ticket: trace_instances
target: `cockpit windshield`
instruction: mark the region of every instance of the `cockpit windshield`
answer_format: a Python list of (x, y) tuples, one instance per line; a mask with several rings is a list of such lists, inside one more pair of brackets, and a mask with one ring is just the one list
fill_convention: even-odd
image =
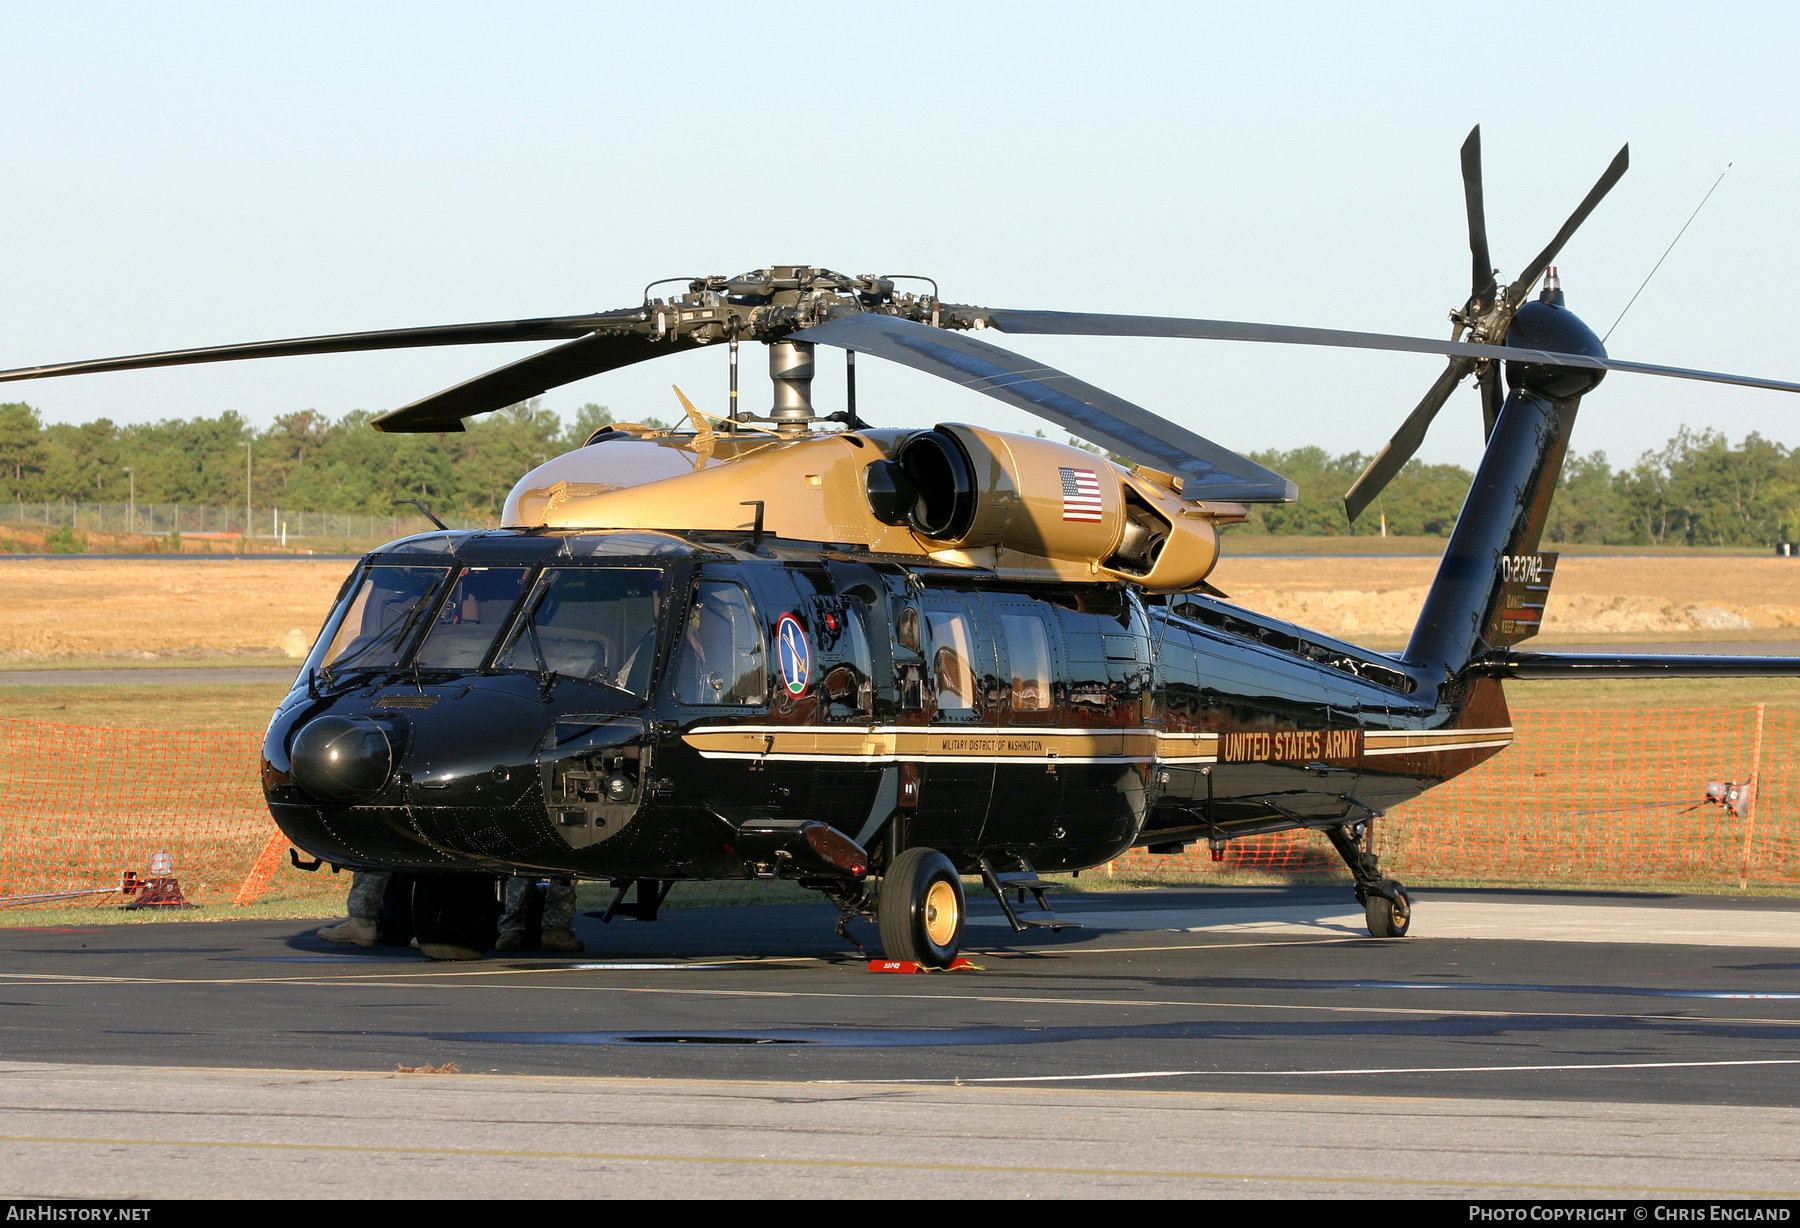
[(539, 577), (508, 640), (494, 661), (495, 668), (546, 672), (610, 686), (644, 698), (648, 693), (656, 651), (658, 621), (663, 599), (663, 573), (647, 568), (547, 568)]
[(372, 566), (361, 574), (325, 649), (312, 664), (326, 670), (392, 667), (398, 663), (417, 622), (450, 572), (446, 567)]
[(452, 587), (415, 659), (419, 667), (427, 669), (475, 669), (481, 666), (523, 590), (527, 567), (479, 567), (462, 571)]

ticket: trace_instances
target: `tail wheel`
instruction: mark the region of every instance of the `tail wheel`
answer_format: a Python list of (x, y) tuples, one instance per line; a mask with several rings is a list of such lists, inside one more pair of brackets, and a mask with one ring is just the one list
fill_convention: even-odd
[(497, 941), (501, 906), (496, 897), (496, 879), (486, 875), (421, 876), (413, 887), (412, 910), (413, 928), (423, 954), (434, 960), (480, 960)]
[(1395, 881), (1385, 885), (1392, 889), (1393, 899), (1381, 895), (1369, 894), (1365, 902), (1365, 914), (1370, 935), (1379, 938), (1398, 938), (1406, 935), (1410, 926), (1411, 914), (1410, 900), (1403, 886)]
[(884, 956), (892, 960), (905, 960), (938, 967), (948, 967), (960, 949), (966, 914), (966, 903), (960, 876), (945, 854), (923, 847), (904, 850), (883, 876), (877, 908), (877, 920)]

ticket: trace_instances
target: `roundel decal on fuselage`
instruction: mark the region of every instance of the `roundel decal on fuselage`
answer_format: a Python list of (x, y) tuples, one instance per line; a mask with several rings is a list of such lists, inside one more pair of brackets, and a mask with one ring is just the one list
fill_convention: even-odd
[(779, 618), (776, 630), (778, 664), (783, 683), (790, 695), (799, 696), (804, 694), (809, 684), (812, 661), (811, 646), (806, 632), (793, 613), (786, 613)]

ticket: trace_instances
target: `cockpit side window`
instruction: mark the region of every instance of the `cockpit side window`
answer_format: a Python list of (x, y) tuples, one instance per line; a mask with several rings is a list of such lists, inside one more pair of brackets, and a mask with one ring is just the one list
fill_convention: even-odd
[(526, 567), (486, 567), (464, 570), (454, 582), (415, 658), (418, 667), (430, 669), (476, 669), (482, 664), (510, 614), (524, 586)]
[(682, 631), (675, 671), (674, 693), (679, 702), (696, 705), (761, 705), (767, 701), (768, 664), (762, 628), (744, 588), (734, 583), (703, 580), (696, 585), (694, 598)]
[(496, 668), (550, 672), (626, 691), (642, 699), (648, 694), (655, 656), (663, 593), (663, 573), (647, 568), (547, 568), (537, 581), (510, 636), (493, 663)]
[(397, 664), (422, 615), (431, 608), (434, 598), (449, 574), (448, 567), (382, 566), (367, 567), (342, 604), (340, 616), (327, 637), (323, 635), (308, 666), (328, 670), (390, 667)]

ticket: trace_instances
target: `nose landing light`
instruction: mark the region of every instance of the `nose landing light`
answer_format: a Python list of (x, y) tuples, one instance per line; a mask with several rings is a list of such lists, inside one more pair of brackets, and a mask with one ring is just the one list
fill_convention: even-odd
[(351, 804), (369, 798), (381, 789), (393, 767), (393, 752), (385, 729), (372, 720), (327, 714), (305, 725), (294, 738), (291, 754), (293, 779), (310, 795), (328, 801)]

